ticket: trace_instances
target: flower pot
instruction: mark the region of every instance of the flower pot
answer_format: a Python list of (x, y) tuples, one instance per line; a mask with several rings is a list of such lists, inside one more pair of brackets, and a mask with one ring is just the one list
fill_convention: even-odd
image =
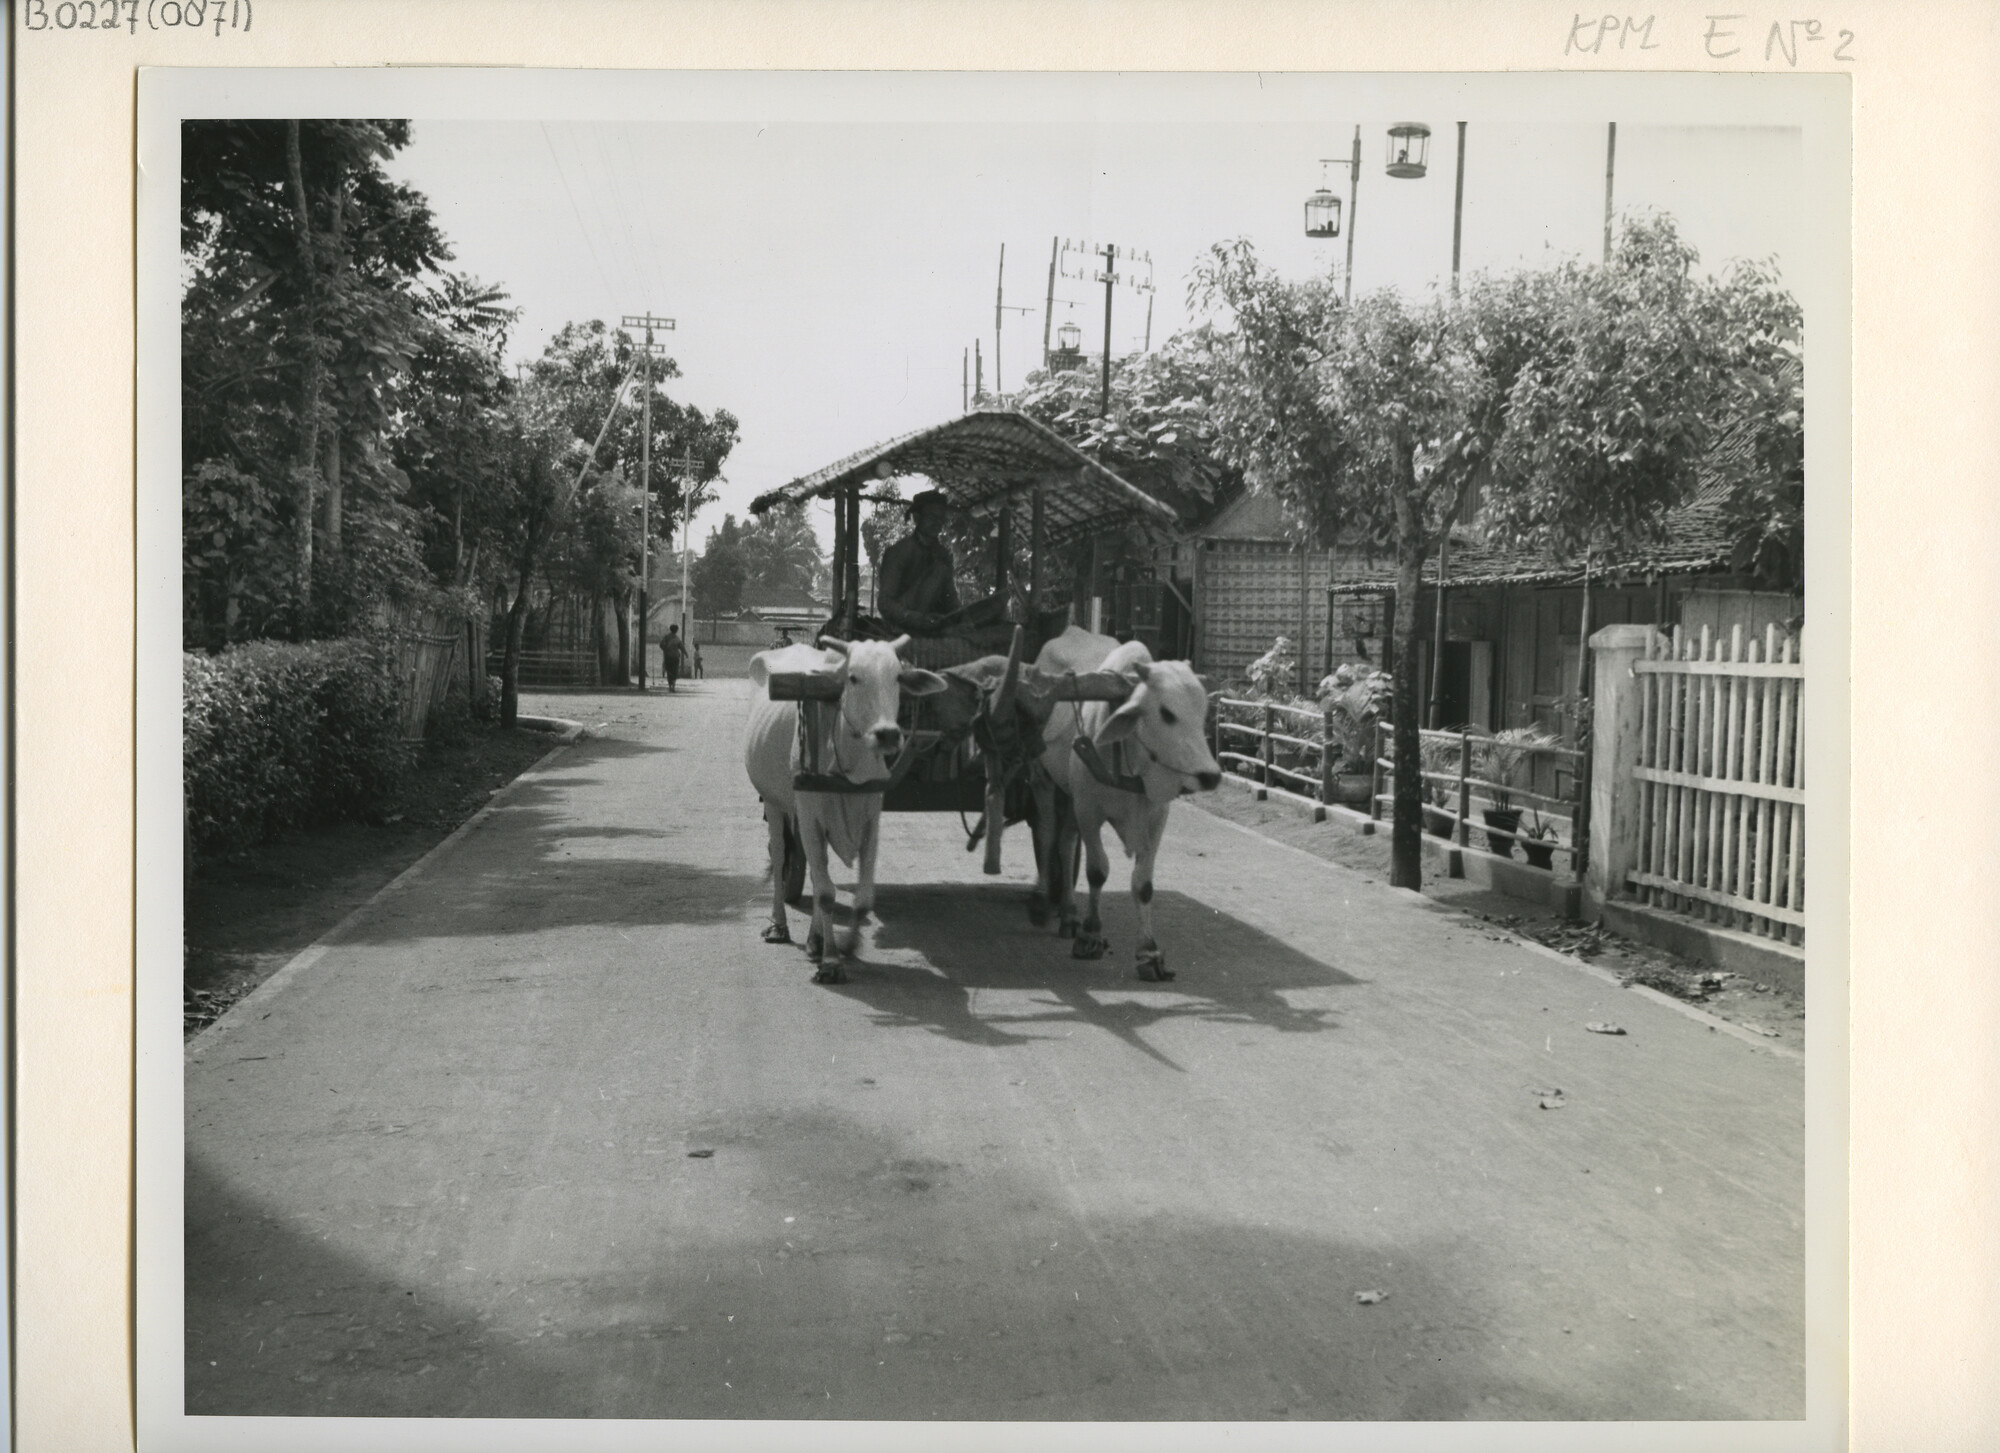
[(1453, 835), (1456, 825), (1456, 817), (1452, 811), (1432, 806), (1426, 805), (1424, 809), (1424, 819), (1426, 830), (1435, 836), (1448, 839)]
[(1499, 856), (1512, 857), (1514, 848), (1514, 839), (1507, 835), (1517, 831), (1522, 815), (1521, 809), (1488, 809), (1483, 812), (1483, 819), (1489, 830), (1486, 838), (1489, 851)]
[(1373, 787), (1372, 773), (1339, 773), (1335, 779), (1335, 800), (1338, 804), (1353, 806), (1364, 806), (1368, 803)]
[(1530, 866), (1545, 869), (1552, 869), (1556, 845), (1553, 840), (1530, 839), (1522, 840), (1521, 847)]

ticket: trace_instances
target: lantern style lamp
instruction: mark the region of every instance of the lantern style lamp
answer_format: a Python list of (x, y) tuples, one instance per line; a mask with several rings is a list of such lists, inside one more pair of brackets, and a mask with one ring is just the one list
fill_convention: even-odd
[(1065, 352), (1072, 352), (1080, 349), (1081, 335), (1080, 328), (1073, 322), (1066, 322), (1057, 329), (1058, 347)]
[(1393, 178), (1410, 179), (1422, 178), (1426, 173), (1430, 129), (1425, 123), (1405, 123), (1393, 124), (1388, 131), (1388, 151), (1387, 174)]
[(1322, 162), (1323, 171), (1319, 187), (1304, 203), (1305, 231), (1307, 236), (1318, 239), (1331, 239), (1340, 235), (1342, 199), (1330, 188), (1324, 169), (1333, 163)]

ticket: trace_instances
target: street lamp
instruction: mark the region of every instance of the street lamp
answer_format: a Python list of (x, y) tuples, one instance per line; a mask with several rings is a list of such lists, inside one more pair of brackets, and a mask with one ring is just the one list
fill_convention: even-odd
[[(1341, 201), (1327, 184), (1327, 173), (1323, 170), (1320, 188), (1305, 203), (1305, 232), (1311, 238), (1329, 239), (1339, 235), (1341, 219)], [(1347, 211), (1348, 225), (1343, 301), (1351, 301), (1351, 294), (1355, 220), (1358, 213), (1358, 180), (1361, 164), (1361, 133), (1358, 124), (1355, 129), (1350, 159), (1322, 159), (1322, 169), (1337, 165), (1345, 166), (1349, 169), (1350, 189)]]
[(1405, 122), (1392, 125), (1388, 131), (1388, 151), (1387, 174), (1393, 178), (1416, 179), (1426, 175), (1430, 129), (1425, 123)]
[(1328, 178), (1324, 169), (1344, 162), (1322, 159), (1322, 176), (1320, 185), (1304, 204), (1305, 232), (1308, 237), (1319, 239), (1331, 239), (1339, 236), (1342, 207), (1341, 198), (1328, 186)]

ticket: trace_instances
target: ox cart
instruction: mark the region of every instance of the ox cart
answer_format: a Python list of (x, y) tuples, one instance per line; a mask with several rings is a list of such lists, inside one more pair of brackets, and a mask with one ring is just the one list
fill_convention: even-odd
[[(774, 671), (766, 682), (772, 701), (798, 701), (800, 754), (793, 783), (797, 792), (880, 792), (882, 811), (895, 812), (953, 811), (981, 819), (968, 829), (968, 851), (985, 839), (985, 872), (998, 874), (1001, 828), (1032, 815), (1035, 801), (1024, 768), (1042, 748), (1041, 722), (1062, 703), (1124, 701), (1134, 690), (1130, 678), (1113, 672), (1038, 672), (1031, 664), (1046, 641), (1061, 634), (1073, 618), (1066, 598), (1056, 606), (1048, 578), (1052, 557), (1061, 547), (1140, 522), (1172, 529), (1174, 512), (1024, 413), (977, 411), (858, 452), (755, 499), (753, 513), (822, 498), (834, 504), (833, 609), (814, 641), (882, 639), (899, 634), (880, 625), (861, 596), (861, 503), (903, 501), (882, 488), (891, 479), (922, 475), (960, 515), (987, 527), (994, 598), (1006, 603), (1005, 621), (981, 631), (911, 639), (901, 649), (908, 664), (947, 676), (951, 690), (902, 699), (902, 746), (885, 779), (860, 785), (829, 771), (816, 756), (844, 687), (841, 674), (824, 670)], [(806, 871), (802, 848), (787, 839), (783, 879), (786, 901), (797, 901)], [(1079, 752), (1093, 773), (1105, 770), (1086, 742)], [(1027, 539), (1026, 570), (1018, 568), (1016, 540)]]

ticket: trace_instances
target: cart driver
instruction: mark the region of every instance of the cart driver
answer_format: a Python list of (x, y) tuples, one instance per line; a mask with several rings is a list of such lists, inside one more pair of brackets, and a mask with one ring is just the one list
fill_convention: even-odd
[(884, 551), (880, 566), (877, 600), (878, 614), (890, 627), (916, 635), (933, 636), (998, 620), (1004, 612), (1004, 602), (995, 596), (961, 608), (954, 583), (955, 560), (940, 535), (949, 507), (943, 492), (931, 490), (919, 494), (911, 501), (912, 531)]

